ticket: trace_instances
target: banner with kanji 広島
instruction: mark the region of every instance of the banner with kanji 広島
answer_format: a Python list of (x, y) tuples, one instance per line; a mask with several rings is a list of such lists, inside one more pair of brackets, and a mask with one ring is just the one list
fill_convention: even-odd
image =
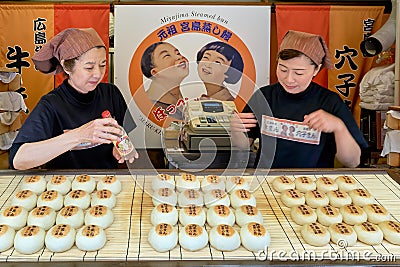
[(356, 119), (359, 118), (360, 111), (359, 102), (359, 83), (366, 72), (371, 69), (373, 62), (373, 58), (364, 58), (359, 47), (362, 40), (376, 32), (382, 25), (384, 6), (321, 6), (299, 5), (276, 5), (276, 12), (277, 34), (279, 44), (287, 31), (290, 30), (302, 31), (317, 34), (323, 36), (329, 48), (335, 69), (328, 70), (324, 69), (315, 77), (314, 81), (338, 93), (351, 109)]
[[(21, 4), (11, 3), (0, 5), (0, 29), (2, 34), (0, 36), (0, 67), (7, 69), (16, 68), (21, 75), (22, 79), (22, 87), (26, 90), (20, 90), (22, 94), (26, 97), (25, 102), (29, 110), (32, 110), (42, 96), (51, 90), (65, 78), (59, 74), (56, 78), (52, 75), (46, 75), (36, 70), (31, 59), (35, 52), (41, 50), (39, 49), (55, 35), (64, 29), (73, 27), (80, 28), (94, 28), (99, 34), (106, 45), (108, 52), (109, 34), (109, 22), (110, 4)], [(107, 82), (108, 78), (107, 71), (103, 81)]]

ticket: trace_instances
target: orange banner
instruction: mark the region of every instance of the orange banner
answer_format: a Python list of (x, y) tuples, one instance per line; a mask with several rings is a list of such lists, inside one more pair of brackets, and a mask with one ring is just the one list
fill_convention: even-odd
[[(31, 59), (34, 53), (38, 50), (57, 33), (66, 28), (73, 27), (91, 27), (96, 28), (108, 48), (109, 16), (110, 8), (109, 4), (99, 4), (95, 5), (85, 4), (80, 5), (62, 4), (58, 5), (50, 4), (14, 4), (0, 4), (0, 28), (2, 33), (0, 36), (0, 67), (7, 68), (17, 68), (22, 77), (23, 82), (22, 87), (26, 89), (24, 93), (28, 97), (24, 100), (29, 110), (32, 110), (42, 96), (54, 88), (55, 84), (54, 76), (43, 74), (36, 70)], [(103, 81), (108, 81), (107, 74)]]
[[(276, 12), (278, 47), (286, 32), (289, 30), (303, 31), (323, 36), (328, 45), (329, 43), (329, 18), (330, 6), (319, 6), (297, 5), (276, 5)], [(326, 87), (328, 86), (328, 74), (326, 69), (323, 69), (314, 79), (314, 81)]]
[(356, 118), (358, 117), (359, 111), (359, 90), (358, 85), (364, 75), (371, 67), (373, 62), (373, 58), (364, 58), (360, 50), (360, 44), (363, 39), (379, 29), (382, 25), (384, 6), (329, 6), (287, 5), (277, 5), (276, 10), (278, 40), (281, 40), (285, 33), (289, 30), (296, 30), (319, 34), (323, 36), (329, 48), (334, 65), (334, 69), (318, 74), (314, 81), (338, 93), (347, 104), (351, 107)]

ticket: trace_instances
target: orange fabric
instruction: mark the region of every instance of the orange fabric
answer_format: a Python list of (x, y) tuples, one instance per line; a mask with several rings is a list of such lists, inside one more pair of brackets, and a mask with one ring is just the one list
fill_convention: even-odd
[[(13, 48), (20, 47), (22, 51), (30, 54), (20, 59), (30, 65), (19, 68), (23, 83), (22, 87), (27, 88), (25, 93), (29, 96), (24, 100), (29, 110), (32, 110), (39, 100), (42, 95), (46, 94), (49, 90), (53, 88), (53, 76), (45, 75), (36, 70), (31, 59), (36, 49), (40, 47), (40, 42), (48, 40), (53, 36), (53, 24), (54, 26), (53, 13), (54, 9), (52, 4), (2, 4), (0, 7), (0, 27), (1, 31), (0, 38), (0, 67), (6, 67), (16, 61), (7, 57), (8, 49)], [(35, 36), (40, 36), (37, 40), (35, 45)], [(16, 56), (15, 51), (9, 56)]]
[[(55, 34), (66, 28), (73, 27), (85, 28), (92, 27), (96, 29), (106, 45), (108, 50), (109, 14), (110, 8), (109, 4), (98, 4), (94, 5), (88, 4), (60, 4), (58, 5), (41, 3), (37, 4), (11, 3), (11, 4), (0, 4), (0, 27), (1, 31), (0, 38), (0, 67), (13, 67), (12, 64), (16, 62), (15, 58), (17, 46), (24, 53), (22, 58), (23, 66), (19, 69), (23, 82), (22, 87), (26, 88), (26, 92), (23, 92), (28, 96), (25, 100), (28, 109), (31, 110), (35, 107), (40, 98), (54, 88), (54, 76), (43, 74), (35, 69), (31, 59), (36, 49), (51, 39)], [(107, 71), (103, 81), (108, 81)]]
[(331, 38), (329, 46), (334, 55), (335, 68), (329, 72), (329, 79), (328, 84), (330, 89), (336, 91), (343, 99), (347, 100), (353, 111), (357, 113), (360, 108), (357, 104), (359, 96), (359, 84), (367, 71), (371, 69), (374, 58), (367, 58), (363, 57), (360, 48), (360, 44), (364, 36), (364, 21), (370, 19), (375, 19), (374, 29), (380, 28), (382, 22), (384, 7), (362, 7), (340, 6), (333, 6), (331, 10), (330, 19), (331, 28), (330, 32), (330, 36), (338, 36), (338, 38)]
[[(302, 31), (315, 34), (321, 35), (327, 44), (329, 44), (329, 22), (330, 6), (321, 6), (299, 5), (277, 5), (276, 8), (277, 33), (278, 43), (278, 48), (284, 36), (288, 30)], [(324, 67), (314, 79), (314, 81), (327, 88), (328, 71)], [(277, 57), (271, 56), (272, 60), (273, 60)], [(333, 59), (332, 51), (330, 51)]]
[[(110, 8), (109, 4), (54, 4), (54, 18), (56, 23), (54, 27), (55, 34), (56, 34), (67, 28), (94, 28), (101, 38), (106, 45), (107, 56), (108, 55), (109, 43), (109, 16)], [(62, 83), (65, 78), (61, 73), (56, 76), (56, 86)], [(103, 83), (108, 81), (108, 70), (109, 64), (107, 64), (106, 73), (103, 79)]]

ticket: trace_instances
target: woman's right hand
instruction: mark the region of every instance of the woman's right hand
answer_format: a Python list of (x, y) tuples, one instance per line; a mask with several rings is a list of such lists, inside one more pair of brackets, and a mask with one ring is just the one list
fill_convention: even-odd
[(231, 117), (230, 126), (232, 142), (233, 145), (239, 148), (246, 149), (248, 149), (253, 140), (252, 139), (247, 137), (245, 133), (250, 131), (250, 129), (256, 127), (257, 123), (257, 121), (253, 113), (234, 113)]
[(99, 118), (101, 119), (96, 119), (85, 124), (71, 131), (75, 131), (78, 135), (78, 137), (81, 143), (86, 142), (99, 143), (104, 144), (108, 144), (113, 141), (117, 141), (119, 136), (123, 134), (122, 130), (120, 129), (118, 124), (116, 120), (112, 118)]
[(249, 129), (256, 127), (257, 125), (257, 120), (254, 114), (252, 113), (235, 113), (231, 116), (230, 127), (231, 131), (234, 132), (247, 132), (251, 130)]

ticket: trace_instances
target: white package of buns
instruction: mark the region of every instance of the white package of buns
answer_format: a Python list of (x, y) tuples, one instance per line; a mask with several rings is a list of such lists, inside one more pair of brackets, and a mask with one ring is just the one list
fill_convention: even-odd
[(36, 225), (42, 228), (47, 231), (49, 229), (55, 224), (56, 218), (57, 215), (55, 210), (50, 207), (46, 206), (39, 206), (29, 212), (27, 220), (27, 225)]
[(30, 226), (26, 226), (18, 231), (15, 235), (14, 242), (14, 247), (16, 251), (22, 254), (32, 254), (39, 251), (39, 250), (43, 248), (45, 239), (45, 230), (40, 227), (36, 225), (28, 225)]
[(43, 176), (36, 175), (35, 176), (31, 176), (24, 178), (21, 184), (21, 190), (30, 190), (36, 194), (39, 195), (45, 191), (46, 189), (47, 183)]
[(96, 225), (85, 225), (78, 230), (76, 235), (76, 239), (75, 243), (78, 248), (79, 249), (85, 251), (95, 251), (101, 249), (106, 243), (107, 239), (105, 231), (100, 227)]
[(24, 207), (18, 206), (11, 206), (7, 208), (0, 214), (0, 224), (4, 224), (8, 225), (17, 231), (24, 227), (26, 224), (28, 215), (28, 211), (23, 208)]
[(197, 224), (203, 227), (206, 221), (206, 213), (204, 209), (202, 207), (193, 205), (188, 206), (180, 209), (179, 212), (179, 221), (182, 225), (193, 224)]
[(152, 187), (153, 191), (157, 191), (162, 188), (168, 188), (174, 190), (175, 190), (175, 183), (174, 179), (171, 175), (167, 174), (159, 174), (154, 178), (152, 180)]
[(47, 184), (47, 190), (55, 190), (59, 192), (60, 194), (65, 195), (71, 190), (71, 182), (66, 176), (62, 175), (56, 175), (52, 177)]
[(84, 213), (82, 209), (77, 206), (71, 205), (63, 207), (57, 214), (56, 219), (56, 224), (67, 224), (76, 229), (80, 228), (83, 225), (84, 221)]
[(240, 230), (241, 244), (248, 250), (253, 252), (257, 252), (263, 250), (269, 246), (270, 242), (270, 235), (269, 233), (263, 225), (255, 222), (251, 222), (243, 226)]
[(294, 181), (290, 178), (286, 176), (277, 176), (279, 177), (275, 177), (272, 182), (272, 186), (274, 190), (281, 193), (282, 192), (291, 189), (295, 189), (295, 185)]
[(84, 174), (82, 174), (75, 177), (71, 184), (71, 189), (74, 190), (83, 190), (90, 194), (91, 193), (95, 190), (96, 186), (96, 181), (90, 175)]
[(38, 197), (37, 202), (37, 206), (46, 206), (50, 207), (56, 211), (60, 210), (63, 207), (64, 203), (64, 199), (62, 194), (55, 190), (49, 190), (44, 192)]
[(207, 223), (212, 227), (213, 227), (220, 224), (224, 224), (228, 225), (233, 226), (235, 222), (235, 217), (234, 213), (230, 208), (230, 207), (223, 205), (217, 205), (212, 207), (207, 210)]
[(211, 246), (220, 251), (231, 251), (235, 250), (240, 247), (241, 242), (239, 233), (235, 230), (232, 226), (224, 224), (220, 224), (220, 225), (215, 226), (210, 230), (209, 235), (209, 241)]
[(97, 190), (101, 190), (106, 189), (110, 190), (114, 195), (118, 195), (121, 191), (122, 189), (122, 185), (120, 180), (114, 175), (107, 175), (101, 179), (97, 182), (97, 187), (96, 185)]
[(260, 224), (264, 223), (263, 222), (263, 217), (261, 213), (255, 206), (247, 205), (243, 205), (235, 210), (235, 220), (237, 224), (241, 227), (251, 222), (256, 222)]
[(212, 190), (218, 189), (224, 191), (225, 191), (226, 186), (225, 183), (225, 178), (217, 175), (209, 175), (202, 179), (201, 182), (201, 190), (204, 192), (208, 192)]
[(74, 245), (75, 241), (76, 231), (74, 228), (67, 224), (59, 224), (55, 225), (47, 231), (45, 238), (45, 242), (46, 248), (53, 252), (63, 252), (68, 250)]
[(330, 239), (330, 234), (324, 226), (317, 222), (313, 222), (315, 223), (306, 224), (301, 227), (301, 234), (303, 238), (306, 242), (307, 243), (314, 246), (323, 246), (329, 243)]
[(208, 243), (208, 234), (204, 227), (196, 224), (189, 224), (185, 226), (184, 225), (183, 229), (180, 229), (179, 234), (179, 243), (181, 247), (189, 251), (197, 251), (205, 247)]
[(253, 194), (249, 193), (251, 192), (245, 189), (237, 189), (239, 190), (234, 190), (230, 195), (230, 200), (231, 206), (235, 209), (236, 209), (244, 205), (247, 205), (256, 206), (256, 199)]
[(148, 235), (148, 241), (153, 248), (157, 251), (160, 252), (164, 252), (168, 251), (172, 249), (177, 245), (178, 241), (178, 233), (176, 229), (176, 228), (169, 224), (163, 223), (161, 223), (151, 228)]
[(178, 210), (173, 206), (169, 204), (163, 203), (162, 203), (153, 208), (153, 209), (150, 216), (152, 225), (157, 225), (161, 223), (166, 223), (172, 225), (173, 225), (177, 224), (178, 220)]
[(13, 246), (15, 234), (15, 230), (11, 227), (5, 224), (0, 224), (0, 252), (6, 251), (7, 250)]
[(15, 196), (12, 198), (11, 203), (12, 206), (20, 206), (24, 208), (28, 211), (29, 211), (36, 207), (37, 201), (37, 196), (33, 191), (29, 190), (22, 190), (18, 192), (17, 192)]
[(316, 184), (310, 177), (304, 176), (299, 176), (301, 177), (296, 177), (294, 181), (296, 189), (303, 193), (317, 189), (316, 188)]

